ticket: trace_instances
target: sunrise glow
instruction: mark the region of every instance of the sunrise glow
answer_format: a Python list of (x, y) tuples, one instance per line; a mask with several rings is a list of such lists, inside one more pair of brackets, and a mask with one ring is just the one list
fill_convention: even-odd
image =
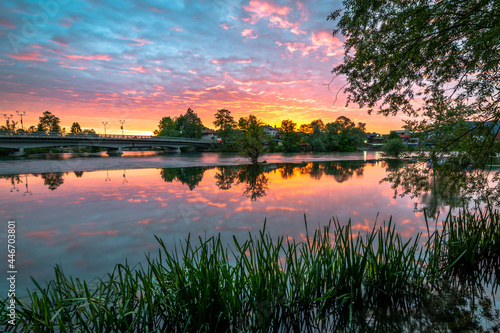
[(151, 134), (162, 116), (178, 116), (190, 107), (199, 115), (205, 126), (213, 128), (213, 116), (217, 109), (228, 108), (236, 118), (252, 113), (270, 125), (279, 125), (283, 119), (292, 119), (300, 125), (321, 118), (326, 124), (343, 115), (354, 121), (367, 123), (367, 130), (385, 133), (402, 127), (401, 118), (372, 115), (354, 105), (345, 108), (346, 95), (337, 92), (346, 82), (341, 78), (332, 79), (331, 69), (343, 58), (343, 39), (332, 36), (333, 22), (325, 21), (328, 14), (341, 6), (340, 1), (316, 1), (312, 2), (248, 0), (233, 2), (210, 2), (173, 0), (132, 2), (115, 0), (106, 2), (53, 0), (5, 0), (0, 5), (0, 90), (2, 114), (14, 114), (18, 110), (26, 111), (25, 125), (36, 125), (43, 111), (48, 110), (60, 118), (62, 126), (68, 128), (76, 121), (83, 127), (103, 131), (102, 122), (108, 122), (107, 133), (121, 133), (119, 120), (125, 120), (124, 134)]

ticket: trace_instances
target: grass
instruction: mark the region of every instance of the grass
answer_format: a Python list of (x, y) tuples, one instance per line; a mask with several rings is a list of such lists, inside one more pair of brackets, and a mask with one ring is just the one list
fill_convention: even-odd
[(449, 214), (441, 226), (431, 233), (428, 227), (428, 237), (425, 242), (420, 234), (413, 239), (405, 240), (396, 232), (395, 225), (391, 220), (363, 235), (353, 232), (350, 221), (345, 225), (334, 219), (327, 226), (310, 233), (305, 222), (306, 240), (301, 242), (282, 237), (272, 239), (265, 227), (256, 235), (249, 234), (248, 240), (242, 242), (234, 238), (231, 247), (222, 243), (220, 236), (193, 241), (189, 236), (178, 250), (169, 251), (161, 238), (156, 237), (160, 247), (157, 258), (147, 257), (147, 264), (134, 267), (119, 264), (105, 278), (87, 282), (65, 275), (61, 268), (55, 267), (55, 278), (43, 288), (35, 282), (37, 289), (18, 301), (16, 327), (7, 325), (6, 299), (2, 299), (3, 304), (0, 322), (5, 331), (28, 332), (303, 332), (323, 330), (367, 330), (368, 326), (386, 330), (376, 319), (391, 314), (390, 325), (399, 325), (394, 316), (399, 316), (403, 321), (410, 316), (420, 315), (420, 309), (429, 309), (429, 302), (435, 305), (450, 285), (460, 280), (460, 271), (477, 272), (482, 279), (486, 270), (490, 272), (488, 282), (498, 286), (496, 279), (500, 253), (499, 248), (500, 233), (499, 213), (491, 209), (473, 211), (463, 210), (456, 216)]

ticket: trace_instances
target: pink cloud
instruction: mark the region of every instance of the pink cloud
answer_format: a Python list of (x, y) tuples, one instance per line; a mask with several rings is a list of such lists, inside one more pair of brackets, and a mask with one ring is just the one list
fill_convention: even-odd
[(173, 31), (181, 32), (183, 31), (181, 27), (176, 26), (169, 29)]
[(107, 61), (111, 60), (111, 59), (109, 55), (92, 55), (88, 56), (78, 55), (63, 55), (66, 57), (70, 59), (76, 59), (95, 60), (102, 60)]
[(27, 52), (16, 54), (9, 54), (10, 57), (18, 60), (29, 61), (39, 61), (46, 62), (47, 58), (42, 56), (40, 52), (38, 51), (30, 51), (32, 52)]
[(82, 232), (77, 235), (81, 236), (85, 236), (98, 235), (115, 235), (119, 233), (119, 231), (117, 230), (108, 230), (110, 231), (105, 231), (87, 232)]
[(253, 39), (258, 37), (258, 35), (254, 35), (254, 30), (252, 29), (244, 29), (241, 34), (241, 36), (251, 38)]
[(221, 27), (226, 30), (233, 28), (234, 28), (234, 26), (230, 26), (228, 23), (224, 23), (219, 25), (221, 26)]
[(212, 63), (215, 64), (235, 63), (241, 63), (239, 64), (246, 63), (252, 63), (252, 58), (248, 59), (230, 58), (226, 58), (224, 59), (216, 59), (212, 60)]
[(286, 46), (288, 51), (293, 54), (296, 51), (300, 51), (304, 56), (316, 51), (326, 51), (326, 56), (335, 56), (343, 53), (343, 43), (337, 38), (332, 36), (329, 32), (324, 31), (312, 35), (309, 39), (311, 43), (291, 42), (277, 42), (275, 43), (281, 46)]
[(265, 17), (273, 15), (271, 14), (276, 14), (285, 16), (289, 14), (291, 10), (290, 7), (283, 6), (283, 7), (274, 6), (274, 5), (263, 1), (255, 0), (251, 0), (248, 6), (243, 6), (246, 11), (254, 13), (254, 17), (259, 19)]
[[(291, 13), (291, 8), (286, 6), (279, 7), (274, 5), (267, 2), (257, 0), (253, 0), (249, 2), (249, 6), (244, 6), (245, 10), (251, 13), (251, 18), (246, 18), (242, 20), (254, 24), (261, 19), (266, 18), (270, 21), (271, 25), (286, 29), (292, 28), (290, 31), (294, 34), (305, 34), (306, 32), (299, 29), (299, 22), (292, 23), (287, 16)], [(299, 10), (304, 5), (298, 2)]]
[(139, 66), (135, 66), (137, 67), (131, 67), (132, 70), (143, 73), (147, 73), (148, 71), (148, 69), (143, 68), (145, 67)]
[(48, 240), (52, 240), (56, 235), (60, 233), (58, 230), (52, 230), (50, 231), (35, 231), (27, 234), (23, 237), (32, 237), (40, 239)]

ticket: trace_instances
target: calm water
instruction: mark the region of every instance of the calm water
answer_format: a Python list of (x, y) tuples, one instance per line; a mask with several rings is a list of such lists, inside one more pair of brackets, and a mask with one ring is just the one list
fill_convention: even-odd
[[(207, 237), (220, 233), (225, 241), (230, 242), (233, 236), (243, 239), (251, 232), (259, 231), (267, 218), (267, 228), (272, 235), (285, 235), (299, 240), (304, 238), (304, 213), (311, 228), (327, 224), (330, 218), (335, 217), (345, 224), (351, 217), (354, 230), (365, 231), (372, 229), (375, 222), (380, 223), (392, 217), (403, 237), (411, 237), (426, 230), (423, 214), (414, 211), (414, 202), (408, 198), (393, 198), (394, 193), (389, 184), (378, 182), (385, 176), (387, 165), (379, 161), (377, 153), (333, 154), (271, 154), (264, 157), (268, 162), (260, 171), (244, 166), (228, 166), (245, 162), (240, 156), (215, 154), (164, 155), (134, 153), (120, 157), (73, 157), (66, 155), (59, 157), (29, 158), (22, 160), (5, 159), (0, 161), (0, 213), (4, 221), (13, 220), (17, 221), (17, 291), (32, 287), (30, 276), (42, 282), (52, 278), (54, 265), (60, 264), (65, 272), (84, 279), (100, 277), (111, 271), (115, 264), (128, 260), (129, 264), (144, 262), (146, 252), (155, 253), (159, 248), (153, 235), (161, 236), (172, 247), (190, 233), (192, 237)], [(0, 288), (6, 290), (6, 282), (2, 278)], [(0, 242), (5, 245), (5, 235)], [(6, 253), (3, 262), (7, 265)]]

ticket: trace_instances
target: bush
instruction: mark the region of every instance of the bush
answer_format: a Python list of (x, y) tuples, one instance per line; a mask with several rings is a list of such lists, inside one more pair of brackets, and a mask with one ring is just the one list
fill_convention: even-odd
[(387, 141), (387, 142), (382, 148), (382, 149), (386, 156), (390, 156), (392, 157), (399, 158), (399, 156), (405, 149), (406, 148), (402, 141), (398, 138), (394, 138)]

